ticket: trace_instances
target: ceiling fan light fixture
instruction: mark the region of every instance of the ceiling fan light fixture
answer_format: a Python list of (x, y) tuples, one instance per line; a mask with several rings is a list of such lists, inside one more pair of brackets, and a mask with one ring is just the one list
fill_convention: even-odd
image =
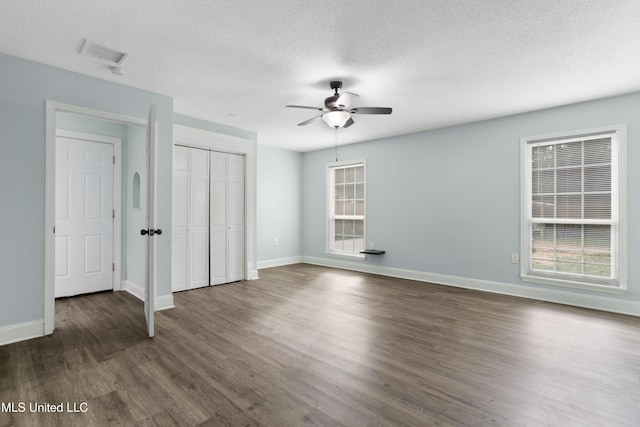
[(331, 111), (322, 115), (322, 119), (332, 128), (338, 128), (343, 127), (350, 117), (349, 113), (345, 111)]

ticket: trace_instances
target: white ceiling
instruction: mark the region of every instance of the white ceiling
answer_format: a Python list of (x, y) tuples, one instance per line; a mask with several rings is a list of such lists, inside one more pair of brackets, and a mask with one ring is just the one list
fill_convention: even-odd
[[(322, 1), (208, 0), (2, 0), (0, 7), (0, 52), (171, 96), (176, 113), (257, 132), (259, 143), (303, 152), (334, 145), (334, 131), (321, 121), (299, 128), (296, 124), (314, 115), (314, 111), (284, 108), (286, 104), (322, 106), (324, 98), (332, 94), (328, 82), (335, 79), (344, 81), (343, 89), (361, 95), (355, 106), (392, 106), (392, 116), (355, 116), (355, 126), (338, 131), (339, 145), (459, 124), (640, 90), (640, 0), (403, 0), (328, 0)], [(125, 76), (114, 76), (103, 63), (78, 53), (85, 38), (107, 47), (131, 54), (124, 63)]]

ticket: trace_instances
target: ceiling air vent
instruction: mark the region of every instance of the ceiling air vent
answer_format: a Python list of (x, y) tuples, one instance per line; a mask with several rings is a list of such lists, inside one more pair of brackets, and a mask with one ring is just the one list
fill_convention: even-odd
[(119, 52), (109, 48), (93, 43), (89, 39), (85, 39), (85, 41), (80, 51), (81, 54), (96, 58), (106, 62), (112, 65), (120, 66), (128, 56), (128, 53)]

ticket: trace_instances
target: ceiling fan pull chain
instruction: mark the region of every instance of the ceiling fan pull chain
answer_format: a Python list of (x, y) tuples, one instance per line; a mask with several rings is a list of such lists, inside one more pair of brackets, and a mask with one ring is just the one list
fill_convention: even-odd
[(335, 137), (334, 138), (335, 156), (335, 161), (338, 162), (338, 150), (337, 146), (338, 136), (337, 137), (338, 131), (338, 127), (335, 127), (334, 130), (335, 134), (334, 132)]

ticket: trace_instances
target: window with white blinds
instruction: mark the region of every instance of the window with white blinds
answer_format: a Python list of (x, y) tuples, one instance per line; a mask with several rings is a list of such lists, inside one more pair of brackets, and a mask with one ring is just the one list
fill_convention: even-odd
[(360, 252), (365, 248), (365, 165), (363, 161), (353, 163), (344, 163), (332, 164), (328, 166), (328, 220), (327, 253), (335, 255), (341, 255), (350, 257), (365, 258)]
[(551, 284), (558, 284), (572, 286), (581, 285), (619, 288), (621, 267), (620, 246), (619, 177), (619, 130), (613, 129), (607, 131), (554, 138), (549, 136), (542, 139), (523, 139), (525, 168), (524, 181), (522, 279)]

